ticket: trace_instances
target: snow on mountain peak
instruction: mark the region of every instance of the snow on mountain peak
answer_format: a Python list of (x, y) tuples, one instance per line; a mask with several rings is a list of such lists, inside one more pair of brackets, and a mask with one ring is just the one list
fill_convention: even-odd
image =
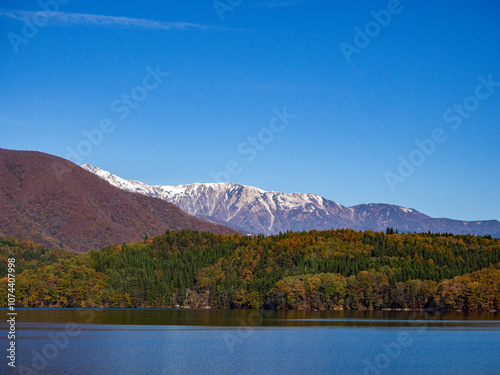
[[(499, 221), (473, 223), (444, 219), (433, 219), (413, 209), (387, 204), (368, 203), (347, 207), (317, 195), (296, 193), (290, 194), (272, 191), (267, 191), (250, 186), (232, 183), (196, 183), (176, 186), (164, 185), (151, 186), (139, 181), (126, 180), (89, 164), (80, 166), (95, 174), (118, 188), (167, 200), (190, 214), (232, 227), (242, 232), (255, 234), (262, 233), (268, 235), (289, 230), (300, 231), (313, 229), (320, 230), (335, 228), (349, 228), (357, 230), (367, 230), (384, 231), (388, 227), (398, 228), (402, 231), (444, 231), (460, 233), (500, 233), (500, 225)], [(405, 214), (398, 216), (398, 211)]]
[(413, 212), (413, 209), (411, 209), (403, 207), (399, 207), (400, 209), (406, 213), (411, 212)]
[[(245, 221), (244, 215), (255, 216), (256, 228), (251, 228), (254, 232), (267, 234), (276, 233), (284, 229), (279, 217), (300, 214), (309, 214), (319, 210), (326, 211), (325, 205), (327, 201), (318, 195), (297, 193), (289, 194), (272, 191), (267, 191), (254, 187), (240, 184), (223, 182), (219, 183), (197, 183), (173, 186), (167, 185), (160, 185), (150, 186), (138, 181), (127, 180), (86, 163), (80, 167), (95, 174), (118, 188), (163, 199), (175, 204), (188, 213), (228, 224), (232, 221)], [(341, 211), (346, 208), (332, 201), (335, 211)], [(321, 215), (317, 211), (316, 216), (330, 216), (329, 211)]]

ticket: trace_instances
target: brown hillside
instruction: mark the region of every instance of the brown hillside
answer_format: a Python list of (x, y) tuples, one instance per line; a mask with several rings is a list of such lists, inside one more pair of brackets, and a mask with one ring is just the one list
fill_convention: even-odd
[(154, 236), (162, 234), (168, 229), (172, 230), (187, 229), (228, 234), (236, 232), (232, 229), (196, 218), (186, 213), (174, 205), (163, 200), (129, 192), (118, 189), (93, 174), (66, 160), (44, 153), (28, 151), (16, 151), (0, 149), (0, 236), (11, 236), (35, 241), (45, 245), (80, 252), (100, 249), (105, 246), (126, 242), (135, 242), (143, 240), (145, 235)]

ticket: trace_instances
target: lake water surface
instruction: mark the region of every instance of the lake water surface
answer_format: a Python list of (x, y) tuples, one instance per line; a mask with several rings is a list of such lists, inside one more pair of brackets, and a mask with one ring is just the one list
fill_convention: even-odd
[[(6, 356), (2, 355), (1, 374), (284, 374), (500, 374), (500, 313), (461, 313), (431, 314), (423, 312), (396, 312), (392, 311), (358, 312), (331, 311), (327, 312), (300, 311), (196, 310), (117, 309), (109, 310), (72, 309), (17, 309), (16, 340), (16, 370), (8, 368)], [(6, 354), (8, 347), (7, 324), (0, 323), (2, 352)], [(0, 312), (7, 318), (7, 310), (1, 308)]]

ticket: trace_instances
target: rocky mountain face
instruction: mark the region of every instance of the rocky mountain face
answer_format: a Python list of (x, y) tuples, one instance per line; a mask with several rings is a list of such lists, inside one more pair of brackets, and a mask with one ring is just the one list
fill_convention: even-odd
[(167, 200), (190, 214), (232, 227), (244, 233), (253, 234), (262, 233), (268, 235), (289, 230), (298, 231), (315, 229), (320, 230), (336, 228), (348, 228), (359, 230), (385, 231), (388, 226), (400, 231), (419, 232), (432, 232), (467, 233), (500, 237), (500, 222), (496, 220), (470, 222), (457, 220), (432, 218), (413, 209), (387, 204), (363, 204), (350, 207), (341, 205), (335, 202), (313, 194), (286, 193), (267, 191), (245, 185), (226, 183), (199, 183), (175, 186), (162, 185), (152, 186), (136, 181), (126, 180), (101, 169), (87, 164), (82, 167), (121, 189)]
[(93, 174), (66, 160), (45, 153), (26, 151), (15, 151), (0, 149), (0, 236), (10, 236), (34, 241), (43, 245), (80, 252), (91, 250), (98, 250), (108, 245), (142, 241), (146, 235), (153, 236), (162, 234), (168, 229), (172, 230), (189, 229), (229, 234), (237, 231), (190, 215), (169, 202), (139, 194), (134, 194), (115, 187)]

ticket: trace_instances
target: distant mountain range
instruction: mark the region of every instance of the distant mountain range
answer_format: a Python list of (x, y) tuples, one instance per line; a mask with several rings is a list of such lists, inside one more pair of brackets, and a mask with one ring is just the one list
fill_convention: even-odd
[(81, 167), (95, 174), (112, 185), (126, 191), (163, 199), (174, 204), (190, 214), (221, 224), (229, 226), (244, 233), (253, 234), (262, 233), (268, 235), (289, 230), (298, 231), (315, 229), (320, 230), (340, 228), (349, 228), (357, 230), (385, 231), (388, 226), (405, 232), (438, 232), (443, 233), (489, 235), (500, 238), (500, 224), (499, 220), (473, 221), (463, 221), (444, 218), (432, 218), (413, 209), (389, 204), (364, 204), (348, 207), (316, 195), (295, 193), (291, 194), (263, 190), (245, 185), (226, 183), (197, 183), (186, 185), (172, 186), (162, 185), (152, 186), (136, 181), (126, 180), (94, 166), (87, 164)]
[(134, 194), (115, 187), (69, 161), (45, 153), (26, 151), (15, 151), (0, 149), (0, 236), (11, 236), (26, 240), (31, 240), (44, 245), (80, 252), (91, 250), (98, 250), (108, 245), (142, 241), (146, 235), (155, 236), (162, 234), (168, 229), (173, 230), (188, 229), (228, 234), (235, 233), (235, 230), (192, 216), (167, 201), (138, 194)]

